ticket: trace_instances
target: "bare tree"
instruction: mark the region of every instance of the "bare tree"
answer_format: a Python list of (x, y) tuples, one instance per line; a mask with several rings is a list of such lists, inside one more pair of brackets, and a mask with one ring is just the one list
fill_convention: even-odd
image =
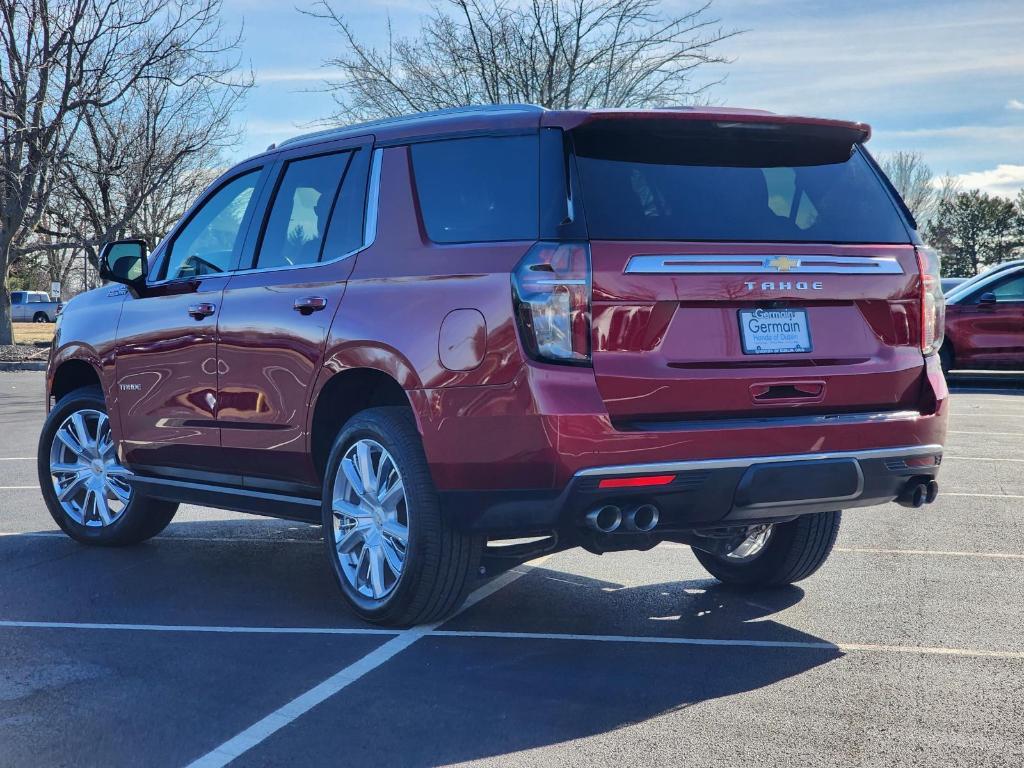
[(65, 160), (88, 115), (120, 102), (131, 89), (144, 81), (168, 78), (166, 65), (172, 61), (192, 62), (193, 66), (184, 68), (180, 85), (195, 81), (218, 82), (231, 68), (220, 60), (237, 45), (237, 39), (224, 41), (219, 16), (220, 0), (135, 0), (131, 2), (109, 2), (105, 0), (0, 0), (0, 344), (11, 343), (10, 302), (7, 278), (18, 247), (26, 243), (46, 213), (56, 178), (56, 170)]
[(533, 103), (550, 108), (639, 107), (674, 105), (700, 100), (714, 83), (695, 80), (697, 69), (707, 64), (728, 62), (717, 50), (718, 44), (739, 32), (724, 30), (711, 11), (711, 0), (689, 11), (675, 14), (664, 13), (658, 0), (448, 0), (448, 8), (434, 7), (416, 38), (393, 37), (389, 21), (387, 46), (382, 49), (371, 47), (326, 0), (322, 0), (306, 13), (330, 22), (341, 35), (346, 53), (324, 63), (342, 72), (342, 79), (326, 83), (339, 107), (335, 120), (359, 120), (479, 103)]
[(930, 220), (935, 211), (939, 201), (939, 197), (932, 171), (919, 152), (898, 151), (892, 154), (879, 158), (879, 164), (918, 221), (922, 224)]
[(79, 129), (80, 134), (58, 170), (48, 214), (37, 229), (50, 240), (46, 245), (51, 268), (65, 273), (69, 245), (72, 259), (86, 258), (96, 266), (98, 249), (103, 242), (128, 236), (142, 237), (153, 247), (218, 172), (226, 148), (236, 144), (239, 137), (230, 120), (252, 81), (246, 77), (218, 87), (195, 79), (180, 87), (181, 73), (169, 70), (191, 66), (191, 62), (171, 61), (165, 78), (141, 80), (120, 102), (103, 111), (86, 114)]

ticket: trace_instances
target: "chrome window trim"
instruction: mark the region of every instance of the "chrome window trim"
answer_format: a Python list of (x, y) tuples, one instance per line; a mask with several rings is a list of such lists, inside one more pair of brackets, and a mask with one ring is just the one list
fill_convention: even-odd
[[(625, 274), (762, 274), (785, 275), (812, 274), (903, 274), (903, 269), (894, 257), (840, 256), (820, 254), (794, 255), (774, 254), (700, 254), (690, 255), (681, 254), (677, 255), (633, 255), (625, 268)], [(798, 263), (785, 271), (768, 266), (769, 262), (778, 258), (786, 258)]]
[(854, 451), (841, 451), (804, 454), (758, 456), (718, 459), (696, 460), (598, 467), (583, 469), (576, 472), (574, 477), (598, 477), (610, 475), (651, 474), (710, 470), (736, 468), (746, 468), (757, 464), (778, 463), (793, 463), (819, 460), (852, 458), (858, 460), (880, 459), (911, 456), (942, 455), (943, 447), (937, 444), (910, 446)]
[(296, 270), (312, 268), (338, 263), (354, 256), (373, 245), (376, 236), (377, 226), (380, 174), (382, 149), (375, 149), (372, 154), (363, 231), (363, 242), (359, 247), (346, 253), (329, 260), (297, 265), (283, 265), (263, 268), (255, 267), (223, 274), (238, 275), (256, 273), (268, 273), (286, 270)]

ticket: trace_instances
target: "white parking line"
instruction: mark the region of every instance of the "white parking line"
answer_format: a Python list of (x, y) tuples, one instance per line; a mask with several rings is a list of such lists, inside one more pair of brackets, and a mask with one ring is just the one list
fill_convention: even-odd
[(1019, 559), (1024, 560), (1024, 554), (1010, 553), (998, 553), (963, 551), (934, 550), (894, 549), (872, 548), (835, 547), (833, 551), (847, 553), (884, 554), (954, 557), (969, 557), (1003, 559)]
[[(187, 768), (217, 768), (224, 766), (262, 742), (277, 731), (381, 665), (423, 637), (435, 631), (441, 622), (405, 630), (364, 657), (339, 671), (313, 688), (302, 694), (227, 741), (191, 763)], [(464, 611), (527, 573), (529, 569), (508, 571), (472, 593), (457, 613)], [(531, 561), (536, 566), (547, 557)]]
[(1024, 459), (1010, 458), (980, 457), (949, 455), (947, 454), (943, 456), (943, 461), (950, 460), (972, 461), (995, 462), (1024, 463)]
[(37, 457), (0, 457), (0, 461), (33, 461)]
[(754, 640), (615, 635), (593, 635), (583, 634), (479, 631), (438, 630), (432, 635), (442, 637), (516, 639), (598, 642), (725, 647), (795, 649), (902, 653), (1024, 660), (1024, 651), (995, 651), (980, 649), (848, 643)]
[(26, 489), (38, 490), (40, 486), (36, 485), (30, 485), (26, 486), (0, 486), (0, 490), (28, 490)]
[(968, 431), (948, 430), (946, 434), (965, 435), (994, 436), (1003, 436), (1020, 437), (1024, 436), (1024, 433), (1020, 432), (995, 432), (985, 431), (981, 432), (973, 431)]
[(970, 493), (954, 492), (940, 492), (938, 499), (946, 497), (990, 498), (1015, 499), (1017, 500), (1024, 499), (1024, 495), (1000, 494)]
[(309, 635), (375, 635), (394, 636), (400, 634), (400, 630), (392, 630), (368, 628), (298, 627), (219, 626), (189, 625), (121, 624), (103, 623), (0, 620), (0, 628), (27, 628), (130, 631), (215, 633), (230, 634), (286, 634)]

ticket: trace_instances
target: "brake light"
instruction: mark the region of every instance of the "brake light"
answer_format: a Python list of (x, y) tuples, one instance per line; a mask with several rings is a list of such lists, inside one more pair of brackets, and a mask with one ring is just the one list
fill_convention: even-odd
[(926, 355), (936, 353), (941, 347), (944, 337), (945, 302), (940, 283), (940, 260), (936, 251), (926, 248), (917, 248), (917, 257), (921, 278), (920, 311), (921, 318), (920, 339), (921, 350)]
[(528, 251), (512, 273), (512, 291), (517, 323), (524, 348), (531, 358), (548, 362), (582, 365), (590, 364), (591, 292), (591, 267), (589, 243), (538, 242)]

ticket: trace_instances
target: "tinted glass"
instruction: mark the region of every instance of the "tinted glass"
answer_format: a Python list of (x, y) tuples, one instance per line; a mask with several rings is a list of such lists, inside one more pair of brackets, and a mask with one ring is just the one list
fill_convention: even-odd
[(992, 291), (995, 295), (998, 302), (1024, 302), (1024, 273), (1003, 282), (996, 287)]
[(234, 255), (244, 234), (242, 227), (253, 201), (253, 195), (260, 171), (255, 170), (231, 180), (204, 203), (200, 209), (176, 236), (163, 275), (169, 279), (185, 278), (228, 271), (232, 267)]
[(851, 242), (909, 242), (906, 226), (879, 178), (859, 151), (835, 161), (833, 147), (812, 148), (807, 159), (800, 157), (799, 145), (785, 148), (785, 142), (721, 140), (703, 150), (700, 138), (680, 138), (684, 149), (653, 135), (648, 141), (641, 135), (628, 144), (613, 140), (577, 142), (577, 156), (589, 234), (595, 239)]
[(361, 247), (363, 238), (368, 176), (371, 152), (365, 149), (354, 151), (345, 174), (329, 224), (321, 259), (327, 261), (341, 257)]
[(20, 304), (25, 303), (25, 294), (22, 292), (15, 292), (11, 294), (11, 304)]
[(534, 239), (538, 236), (538, 152), (536, 135), (461, 139), (416, 144), (411, 147), (417, 192), (426, 230), (433, 242), (477, 242)]
[(351, 153), (343, 152), (288, 162), (286, 166), (269, 214), (257, 260), (257, 268), (292, 266), (315, 263), (320, 260), (326, 230)]

